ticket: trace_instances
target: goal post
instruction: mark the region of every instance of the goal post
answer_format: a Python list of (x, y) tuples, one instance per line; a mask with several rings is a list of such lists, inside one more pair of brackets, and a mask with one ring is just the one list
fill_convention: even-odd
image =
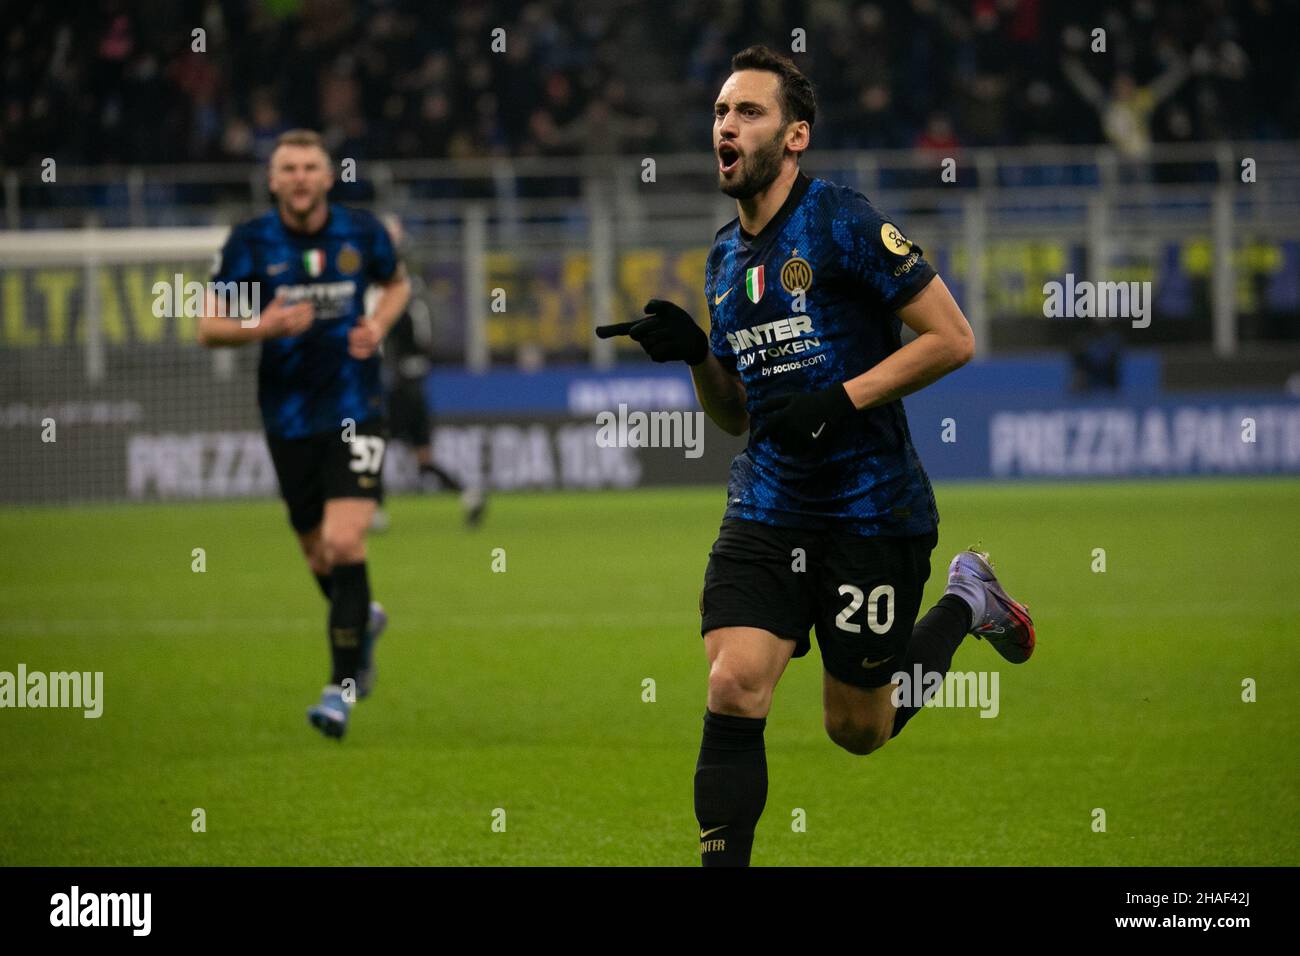
[(196, 342), (197, 302), (177, 292), (206, 283), (229, 228), (203, 228), (50, 230), (0, 233), (0, 430), (11, 453), (0, 457), (0, 503), (35, 503), (136, 500), (274, 493), (273, 477), (249, 435), (260, 439), (255, 393), (258, 348), (205, 349)]

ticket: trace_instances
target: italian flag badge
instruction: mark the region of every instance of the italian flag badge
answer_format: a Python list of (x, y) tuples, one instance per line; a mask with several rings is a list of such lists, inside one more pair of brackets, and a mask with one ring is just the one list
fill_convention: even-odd
[(764, 266), (760, 266), (748, 269), (746, 275), (746, 293), (751, 302), (756, 303), (760, 300), (765, 290)]
[(306, 270), (309, 275), (314, 278), (319, 276), (323, 270), (325, 262), (325, 258), (324, 251), (319, 249), (306, 250), (303, 254), (303, 263)]

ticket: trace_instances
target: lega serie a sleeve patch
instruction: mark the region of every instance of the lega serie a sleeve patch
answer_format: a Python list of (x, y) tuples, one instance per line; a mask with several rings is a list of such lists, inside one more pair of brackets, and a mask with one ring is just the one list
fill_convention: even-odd
[(936, 274), (925, 258), (921, 246), (906, 234), (894, 220), (883, 215), (863, 196), (853, 193), (853, 199), (838, 210), (832, 225), (833, 236), (843, 252), (842, 259), (852, 277), (871, 299), (886, 309), (902, 303), (927, 283)]

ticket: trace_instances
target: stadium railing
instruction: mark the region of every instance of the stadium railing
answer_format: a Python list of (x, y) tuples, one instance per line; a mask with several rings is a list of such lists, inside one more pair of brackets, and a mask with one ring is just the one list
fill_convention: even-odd
[[(160, 486), (173, 496), (265, 491), (273, 477), (256, 442), (255, 349), (205, 351), (194, 342), (194, 317), (178, 306), (158, 307), (160, 291), (203, 281), (231, 223), (267, 208), (262, 170), (243, 165), (118, 170), (58, 168), (58, 187), (12, 169), (4, 175), (7, 223), (23, 227), (0, 232), (0, 429), (38, 429), (47, 417), (73, 429), (73, 445), (29, 448), (6, 465), (6, 499), (31, 501), (150, 496)], [(968, 151), (956, 155), (956, 182), (942, 183), (936, 154), (857, 153), (809, 155), (807, 171), (860, 189), (903, 226), (953, 288), (980, 335), (981, 358), (1067, 347), (1087, 321), (1046, 318), (1043, 285), (1072, 273), (1082, 280), (1152, 282), (1154, 320), (1142, 329), (1121, 318), (1110, 325), (1132, 349), (1181, 344), (1223, 357), (1250, 350), (1271, 352), (1300, 343), (1300, 145), (1269, 143), (1155, 148), (1148, 164), (1123, 163), (1103, 148)], [(716, 229), (735, 215), (705, 158), (691, 155), (657, 158), (652, 182), (640, 157), (358, 163), (359, 183), (340, 183), (337, 199), (401, 214), (411, 240), (404, 254), (438, 323), (439, 359), (472, 371), (577, 364), (591, 370), (647, 368), (638, 349), (592, 336), (593, 324), (636, 312), (652, 294), (681, 301), (703, 322), (708, 315), (701, 282), (705, 253)], [(1255, 182), (1242, 181), (1245, 160), (1254, 160)]]

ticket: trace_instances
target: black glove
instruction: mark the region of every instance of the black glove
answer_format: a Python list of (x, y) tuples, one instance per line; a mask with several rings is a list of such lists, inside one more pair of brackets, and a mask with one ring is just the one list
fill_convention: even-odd
[(828, 447), (832, 438), (840, 429), (840, 425), (857, 411), (842, 383), (818, 391), (788, 393), (766, 399), (755, 406), (750, 417), (759, 423), (750, 433), (755, 442), (769, 437), (785, 452), (800, 455), (811, 455)]
[(640, 345), (655, 362), (684, 361), (689, 365), (696, 365), (704, 361), (709, 353), (709, 341), (707, 335), (696, 324), (690, 315), (675, 304), (664, 300), (653, 299), (648, 301), (644, 309), (646, 317), (638, 321), (599, 326), (595, 330), (598, 337), (605, 338), (626, 334)]

